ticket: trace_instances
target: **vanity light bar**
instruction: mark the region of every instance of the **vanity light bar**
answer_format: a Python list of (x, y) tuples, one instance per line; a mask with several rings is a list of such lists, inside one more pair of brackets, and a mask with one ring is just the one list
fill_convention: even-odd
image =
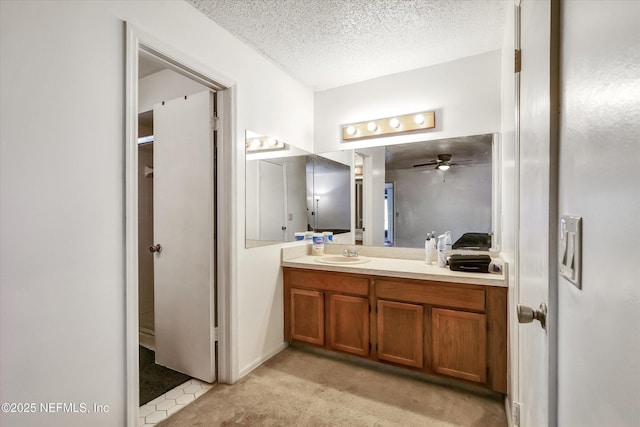
[(344, 142), (368, 138), (413, 132), (422, 131), (435, 128), (435, 112), (431, 111), (429, 112), (420, 112), (403, 115), (342, 125), (342, 141)]
[(287, 147), (285, 143), (274, 138), (265, 136), (258, 136), (260, 137), (247, 138), (245, 146), (246, 148), (246, 152), (262, 152), (280, 150), (285, 150)]

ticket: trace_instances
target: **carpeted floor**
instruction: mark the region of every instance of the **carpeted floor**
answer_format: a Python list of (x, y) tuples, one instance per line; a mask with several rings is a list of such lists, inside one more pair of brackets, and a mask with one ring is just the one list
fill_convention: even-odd
[(153, 351), (139, 345), (139, 397), (141, 406), (190, 379), (191, 377), (159, 365), (155, 365), (155, 355)]
[(507, 425), (503, 399), (493, 395), (476, 394), (435, 384), (407, 375), (402, 375), (345, 360), (328, 357), (290, 347), (232, 386), (219, 384), (197, 400), (158, 425), (164, 427), (207, 426), (441, 426), (503, 427)]

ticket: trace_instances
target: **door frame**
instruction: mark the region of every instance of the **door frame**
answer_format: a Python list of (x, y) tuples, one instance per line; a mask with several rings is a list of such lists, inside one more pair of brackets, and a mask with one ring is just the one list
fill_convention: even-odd
[(228, 284), (232, 282), (233, 264), (232, 255), (235, 248), (232, 226), (232, 207), (235, 201), (232, 174), (235, 141), (233, 130), (236, 93), (234, 82), (172, 48), (127, 22), (125, 26), (126, 37), (125, 100), (125, 267), (125, 317), (126, 355), (125, 364), (126, 406), (126, 425), (132, 427), (137, 425), (139, 402), (138, 327), (138, 185), (138, 56), (142, 49), (165, 61), (175, 70), (215, 91), (216, 95), (218, 122), (215, 139), (215, 176), (216, 196), (214, 202), (216, 213), (216, 255), (213, 261), (216, 267), (215, 312), (218, 331), (217, 362), (217, 382), (232, 382), (231, 308), (232, 290)]

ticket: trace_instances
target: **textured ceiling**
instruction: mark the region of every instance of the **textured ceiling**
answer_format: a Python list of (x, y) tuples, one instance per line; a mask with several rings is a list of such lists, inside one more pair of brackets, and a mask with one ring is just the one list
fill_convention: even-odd
[(453, 60), (501, 48), (506, 10), (513, 0), (186, 0), (211, 19), (278, 65), (295, 78), (316, 91)]

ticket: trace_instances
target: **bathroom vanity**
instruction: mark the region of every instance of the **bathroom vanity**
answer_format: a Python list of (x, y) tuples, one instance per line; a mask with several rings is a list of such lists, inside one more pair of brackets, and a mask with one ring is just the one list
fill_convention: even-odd
[(499, 274), (464, 273), (426, 265), (423, 260), (368, 256), (364, 263), (320, 263), (316, 257), (306, 255), (290, 257), (283, 257), (285, 340), (300, 342), (430, 374), (442, 375), (475, 383), (501, 393), (506, 393), (507, 381), (507, 285), (504, 272)]

